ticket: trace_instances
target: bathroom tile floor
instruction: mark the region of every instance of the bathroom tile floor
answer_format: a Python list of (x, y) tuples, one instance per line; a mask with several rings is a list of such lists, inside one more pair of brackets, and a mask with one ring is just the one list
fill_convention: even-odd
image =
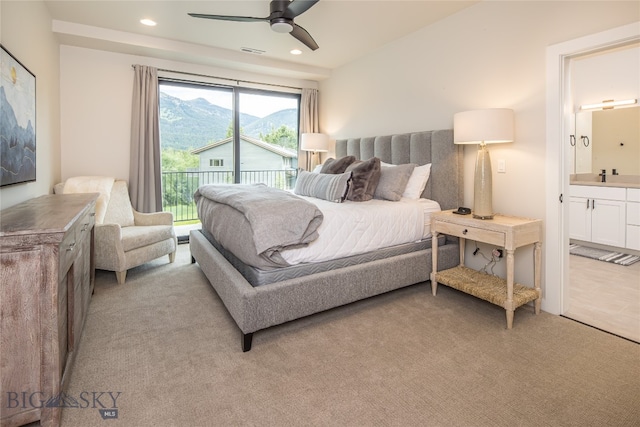
[(570, 273), (569, 310), (562, 315), (567, 317), (640, 343), (640, 261), (630, 266), (621, 266), (578, 256), (570, 255)]

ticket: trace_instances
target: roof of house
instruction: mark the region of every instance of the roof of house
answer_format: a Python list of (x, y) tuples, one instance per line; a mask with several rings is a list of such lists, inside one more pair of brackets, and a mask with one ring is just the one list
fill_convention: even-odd
[[(273, 144), (241, 134), (240, 139), (282, 156), (290, 158), (297, 158), (297, 152), (284, 147)], [(199, 154), (213, 148), (232, 142), (233, 137), (230, 137), (214, 142), (202, 147), (191, 150), (191, 154)]]

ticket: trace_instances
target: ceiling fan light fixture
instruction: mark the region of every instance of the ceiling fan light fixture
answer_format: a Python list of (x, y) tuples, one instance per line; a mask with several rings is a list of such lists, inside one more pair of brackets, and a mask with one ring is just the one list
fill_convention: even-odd
[(289, 33), (293, 30), (293, 26), (291, 20), (288, 20), (284, 18), (278, 18), (271, 21), (271, 29), (276, 32), (279, 33)]

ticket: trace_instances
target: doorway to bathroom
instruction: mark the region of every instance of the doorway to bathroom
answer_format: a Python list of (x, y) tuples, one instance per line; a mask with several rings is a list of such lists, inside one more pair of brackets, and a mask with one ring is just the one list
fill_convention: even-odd
[[(637, 24), (627, 26), (553, 46), (548, 49), (548, 105), (547, 162), (549, 171), (556, 170), (559, 174), (551, 173), (547, 181), (550, 194), (557, 188), (558, 203), (549, 202), (546, 229), (547, 236), (561, 236), (557, 243), (548, 239), (546, 246), (547, 276), (549, 307), (557, 309), (559, 314), (640, 343), (640, 265), (620, 266), (569, 254), (570, 230), (570, 176), (575, 173), (576, 152), (571, 148), (571, 142), (582, 143), (575, 129), (575, 110), (586, 101), (580, 96), (588, 96), (599, 102), (620, 94), (605, 95), (599, 90), (576, 92), (578, 82), (572, 74), (580, 62), (595, 57), (606, 58), (607, 54), (635, 48), (637, 53), (640, 45), (640, 32)], [(633, 91), (632, 98), (638, 98), (640, 85), (638, 78), (638, 53), (635, 60), (635, 79), (625, 88)], [(619, 80), (607, 82), (609, 93)], [(560, 284), (556, 287), (552, 281), (556, 278)], [(599, 75), (603, 75), (602, 70), (595, 70)]]

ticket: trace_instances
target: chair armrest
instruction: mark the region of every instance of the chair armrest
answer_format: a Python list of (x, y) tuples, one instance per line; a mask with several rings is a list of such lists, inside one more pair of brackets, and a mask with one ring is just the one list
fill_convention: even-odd
[(134, 216), (134, 221), (135, 225), (140, 226), (165, 225), (173, 225), (173, 214), (170, 212), (142, 213), (133, 210)]
[(122, 244), (121, 227), (119, 224), (96, 224), (94, 230), (94, 241), (96, 268), (117, 271), (124, 269), (125, 263), (125, 258)]

